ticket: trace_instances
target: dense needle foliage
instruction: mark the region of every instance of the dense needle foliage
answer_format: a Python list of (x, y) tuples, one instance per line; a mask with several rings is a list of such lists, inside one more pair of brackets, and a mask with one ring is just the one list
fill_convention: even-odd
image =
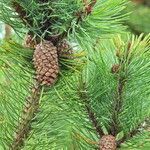
[[(149, 76), (150, 72), (150, 34), (143, 36), (142, 34), (138, 37), (125, 32), (125, 27), (121, 24), (126, 18), (127, 14), (123, 14), (123, 10), (126, 6), (128, 0), (45, 0), (44, 1), (38, 0), (27, 1), (15, 0), (0, 0), (0, 20), (12, 26), (16, 33), (22, 36), (29, 34), (39, 43), (45, 40), (52, 41), (56, 47), (60, 41), (66, 39), (71, 42), (74, 52), (71, 59), (59, 57), (60, 70), (58, 79), (54, 86), (48, 87), (39, 85), (35, 77), (35, 69), (33, 63), (33, 58), (34, 48), (27, 48), (13, 39), (8, 39), (2, 42), (0, 46), (0, 144), (0, 149), (21, 150), (30, 150), (34, 149), (39, 150), (69, 150), (73, 149), (78, 150), (86, 150), (99, 149), (99, 142), (102, 137), (107, 134), (112, 135), (116, 138), (116, 143), (119, 148), (123, 142), (122, 150), (134, 147), (142, 147), (143, 142), (148, 141), (149, 132), (142, 126), (146, 119), (150, 117), (150, 90), (149, 86), (150, 80)], [(145, 144), (146, 149), (149, 145)]]

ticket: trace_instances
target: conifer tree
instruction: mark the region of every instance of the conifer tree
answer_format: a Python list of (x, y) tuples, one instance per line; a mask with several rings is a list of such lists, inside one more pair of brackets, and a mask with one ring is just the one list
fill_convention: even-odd
[[(123, 148), (128, 149), (131, 145), (135, 146), (134, 143), (137, 139), (145, 142), (149, 134), (148, 129), (141, 126), (150, 115), (150, 90), (149, 86), (150, 80), (149, 76), (150, 72), (150, 35), (136, 37), (129, 33), (125, 33), (125, 28), (122, 24), (128, 15), (122, 12), (127, 5), (128, 0), (31, 0), (0, 0), (0, 20), (12, 27), (18, 36), (24, 39), (16, 41), (14, 37), (3, 40), (0, 49), (0, 73), (1, 77), (0, 86), (0, 149), (13, 150), (73, 150), (90, 150), (94, 149), (107, 150), (117, 150), (124, 142)], [(128, 146), (128, 140), (133, 141)]]

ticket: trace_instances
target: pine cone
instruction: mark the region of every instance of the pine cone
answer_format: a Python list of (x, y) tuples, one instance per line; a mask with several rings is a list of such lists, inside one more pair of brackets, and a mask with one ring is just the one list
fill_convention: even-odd
[(116, 144), (115, 137), (111, 135), (105, 135), (101, 138), (100, 143), (100, 150), (116, 150)]
[(111, 69), (111, 73), (116, 74), (114, 73), (119, 73), (120, 69), (120, 65), (118, 64), (114, 64)]
[(65, 40), (64, 40), (58, 45), (58, 49), (57, 47), (59, 57), (65, 57), (66, 58), (73, 59), (72, 55), (73, 53), (73, 51), (71, 47), (67, 41)]
[(27, 48), (33, 48), (34, 49), (37, 43), (36, 44), (36, 40), (33, 39), (31, 35), (27, 35), (25, 38), (25, 40), (23, 45)]
[(45, 85), (49, 86), (53, 84), (56, 80), (59, 72), (58, 60), (57, 49), (50, 41), (44, 41), (44, 42), (37, 45), (34, 54), (33, 58), (35, 69), (36, 67), (36, 73), (37, 77), (36, 77), (38, 81), (41, 85)]

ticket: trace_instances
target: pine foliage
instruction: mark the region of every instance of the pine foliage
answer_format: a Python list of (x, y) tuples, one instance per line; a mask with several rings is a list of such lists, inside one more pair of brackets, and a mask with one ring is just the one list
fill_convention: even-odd
[(33, 81), (32, 76), (33, 72), (31, 63), (32, 58), (31, 56), (33, 52), (29, 49), (25, 49), (21, 46), (18, 44), (16, 44), (12, 41), (10, 41), (2, 44), (0, 50), (1, 56), (0, 60), (1, 68), (1, 72), (3, 72), (4, 76), (3, 82), (1, 82), (0, 87), (1, 94), (0, 105), (0, 111), (1, 121), (0, 125), (1, 129), (0, 138), (1, 138), (0, 142), (3, 148), (6, 148), (6, 145), (10, 145), (11, 142), (13, 138), (14, 132), (16, 130), (20, 115), (22, 111), (23, 107), (24, 104), (28, 94), (30, 93), (30, 89), (32, 86)]
[(136, 150), (148, 150), (150, 147), (150, 142), (149, 138), (150, 134), (149, 131), (143, 131), (143, 132), (134, 137), (126, 142), (127, 143), (122, 144), (121, 150), (127, 150), (125, 149)]
[(12, 26), (17, 33), (25, 32), (32, 36), (39, 44), (48, 39), (57, 47), (65, 38), (77, 44), (76, 49), (72, 55), (73, 59), (58, 57), (59, 61), (60, 70), (58, 79), (54, 86), (48, 87), (39, 85), (35, 77), (35, 70), (33, 64), (33, 60), (34, 48), (26, 48), (19, 43), (12, 40), (3, 41), (0, 47), (0, 74), (2, 74), (2, 79), (0, 83), (0, 149), (23, 150), (35, 149), (40, 150), (79, 149), (83, 150), (90, 149), (99, 149), (100, 139), (105, 135), (111, 135), (116, 138), (116, 143), (118, 147), (124, 142), (140, 132), (141, 124), (150, 116), (149, 105), (150, 107), (149, 86), (150, 80), (149, 76), (150, 72), (150, 55), (149, 51), (150, 47), (150, 35), (145, 36), (141, 35), (138, 37), (129, 34), (120, 36), (118, 34), (114, 34), (112, 38), (104, 39), (105, 35), (122, 32), (124, 28), (121, 24), (126, 17), (122, 12), (126, 5), (127, 0), (100, 0), (96, 1), (66, 0), (46, 0), (42, 1), (38, 0), (27, 1), (15, 0), (0, 0), (0, 20)]
[(64, 37), (64, 36), (73, 37), (74, 41), (76, 39), (81, 43), (85, 43), (84, 40), (89, 41), (95, 37), (100, 35), (113, 33), (123, 31), (121, 30), (125, 28), (121, 24), (125, 18), (126, 15), (121, 13), (125, 6), (128, 0), (115, 0), (117, 1), (110, 0), (90, 1), (88, 0), (84, 2), (83, 0), (62, 0), (52, 1), (48, 0), (43, 2), (39, 0), (26, 1), (16, 0), (0, 0), (0, 19), (4, 22), (10, 25), (17, 31), (20, 33), (20, 31), (24, 32), (27, 31), (35, 36), (46, 39), (60, 39)]
[[(39, 111), (32, 121), (32, 129), (28, 138), (25, 143), (24, 149), (55, 149), (53, 150), (62, 149), (93, 149), (98, 148), (99, 138), (104, 134), (113, 134), (119, 137), (118, 142), (128, 138), (139, 132), (138, 129), (143, 121), (150, 115), (149, 108), (149, 73), (149, 35), (144, 38), (142, 35), (138, 38), (134, 36), (120, 37), (116, 35), (114, 39), (107, 41), (101, 39), (95, 48), (94, 46), (94, 53), (90, 53), (87, 57), (87, 63), (82, 73), (78, 72), (73, 73), (67, 72), (62, 76), (60, 81), (51, 89), (44, 90), (41, 97)], [(30, 95), (29, 82), (32, 83), (32, 71), (28, 73), (25, 68), (30, 68), (26, 64), (30, 58), (26, 56), (33, 52), (27, 48), (24, 54), (19, 54), (24, 56), (18, 56), (18, 57), (27, 58), (25, 62), (17, 61), (17, 57), (11, 57), (13, 56), (14, 46), (11, 52), (8, 47), (7, 49), (3, 47), (1, 53), (8, 53), (5, 64), (1, 56), (1, 61), (3, 65), (2, 71), (8, 75), (8, 80), (1, 84), (1, 119), (1, 145), (8, 146), (13, 138), (13, 134), (21, 112), (26, 95)], [(120, 97), (118, 87), (120, 83), (120, 78), (123, 79), (121, 84), (125, 83), (121, 93)], [(118, 69), (113, 69), (114, 65), (120, 65)], [(6, 66), (8, 57), (9, 59), (9, 63), (6, 69)], [(22, 72), (22, 67), (24, 67), (24, 72)], [(116, 110), (116, 104), (119, 109)], [(115, 118), (114, 113), (118, 116)], [(20, 46), (15, 44), (15, 47)], [(11, 41), (11, 47), (13, 44)]]
[[(109, 40), (111, 44), (107, 47), (105, 47), (107, 42), (101, 43), (94, 54), (89, 56), (87, 65), (83, 73), (70, 76), (70, 80), (67, 76), (50, 91), (46, 95), (43, 100), (43, 105), (41, 111), (37, 117), (39, 121), (38, 127), (34, 126), (33, 136), (27, 143), (28, 147), (32, 146), (34, 147), (37, 142), (36, 149), (46, 149), (48, 144), (53, 149), (95, 149), (98, 145), (99, 141), (98, 140), (100, 135), (113, 133), (117, 137), (119, 137), (118, 142), (131, 137), (138, 133), (141, 123), (150, 115), (149, 108), (149, 80), (148, 76), (149, 60), (149, 36), (145, 37), (140, 43), (142, 36), (138, 38), (130, 35), (124, 42), (118, 38), (114, 40), (121, 44), (115, 46), (113, 40)], [(118, 92), (118, 83), (119, 77), (124, 77), (125, 84), (122, 93), (122, 99), (117, 100)], [(116, 73), (112, 73), (112, 65), (120, 63), (120, 70)], [(116, 55), (118, 48), (120, 45), (121, 62)], [(121, 110), (115, 110), (117, 104), (120, 109)], [(117, 121), (114, 115), (112, 114), (117, 114)], [(50, 98), (49, 97), (50, 95), (56, 95)], [(40, 127), (45, 130), (40, 131)], [(129, 43), (131, 43), (129, 52)], [(45, 121), (41, 119), (45, 117)], [(114, 127), (116, 124), (117, 128)], [(132, 69), (137, 68), (139, 69)]]

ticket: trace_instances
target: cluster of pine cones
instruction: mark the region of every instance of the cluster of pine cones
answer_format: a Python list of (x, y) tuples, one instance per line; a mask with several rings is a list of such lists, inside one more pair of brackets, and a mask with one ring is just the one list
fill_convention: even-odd
[(54, 84), (57, 79), (59, 72), (59, 65), (58, 61), (59, 57), (63, 56), (66, 57), (70, 57), (73, 51), (72, 50), (66, 40), (64, 40), (60, 43), (59, 43), (57, 47), (53, 45), (54, 44), (50, 41), (44, 41), (38, 44), (36, 44), (36, 41), (29, 35), (28, 34), (25, 40), (24, 46), (30, 48), (34, 48), (33, 63), (36, 70), (36, 78), (38, 82), (42, 85), (50, 86)]

